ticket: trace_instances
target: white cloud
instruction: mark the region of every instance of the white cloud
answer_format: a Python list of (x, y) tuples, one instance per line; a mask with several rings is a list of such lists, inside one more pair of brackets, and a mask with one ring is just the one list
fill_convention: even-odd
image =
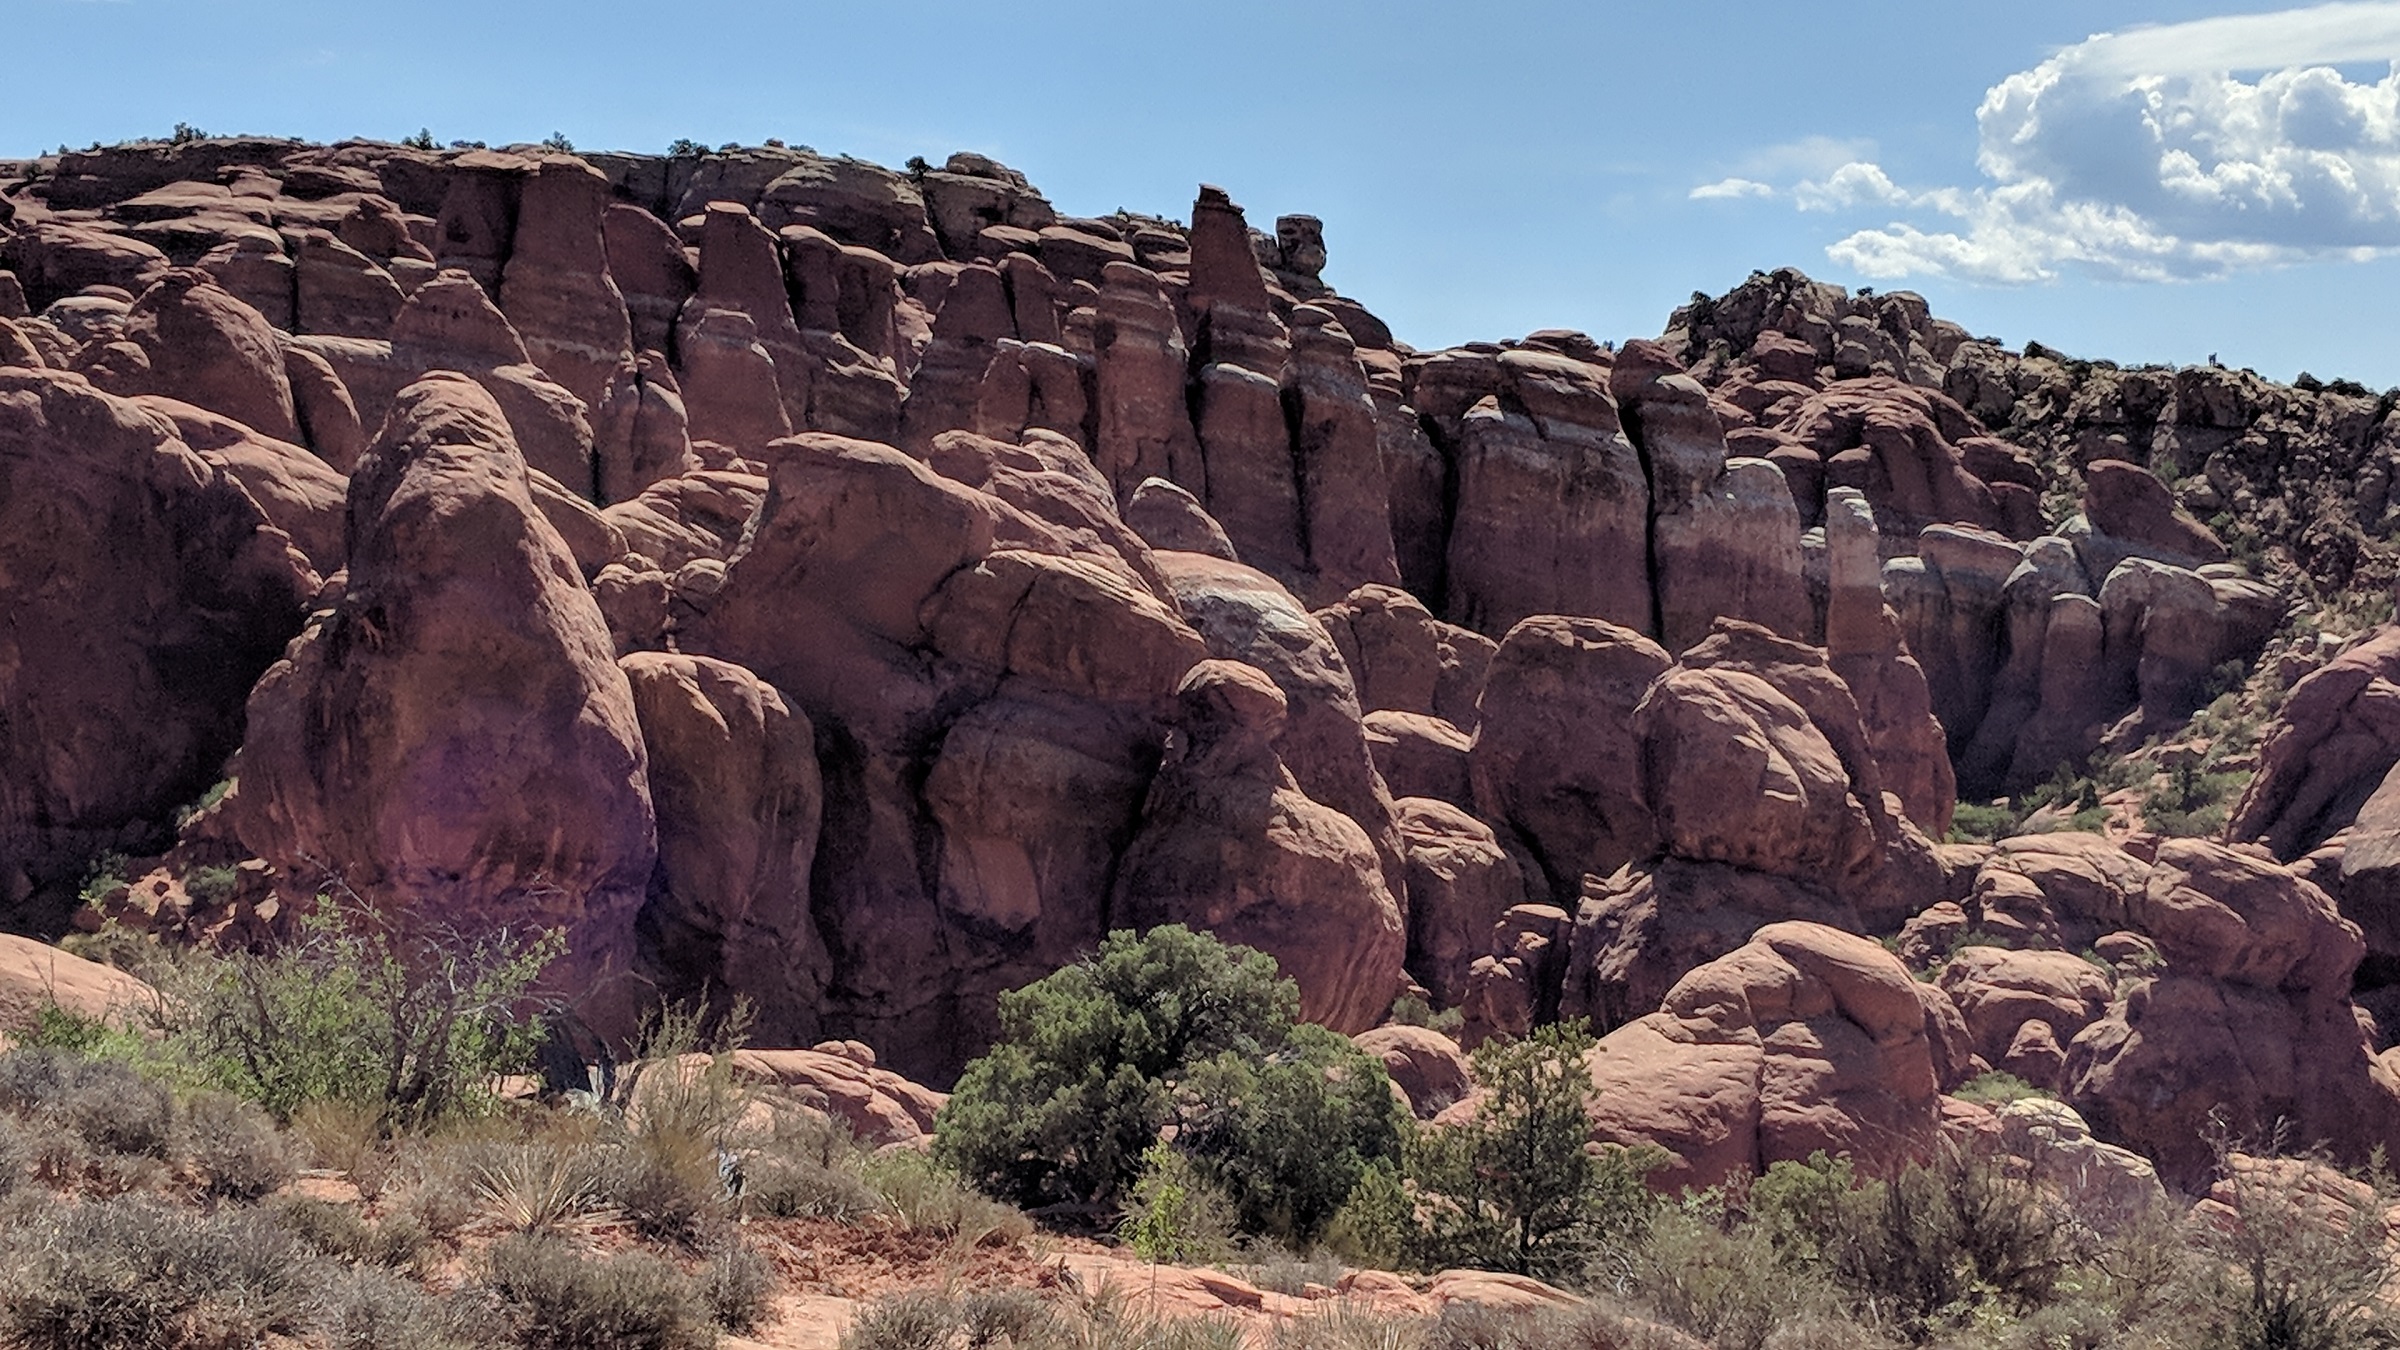
[(1803, 211), (1833, 211), (1868, 205), (1890, 206), (1916, 203), (1916, 197), (1896, 186), (1881, 167), (1870, 162), (1855, 161), (1845, 163), (1821, 180), (1800, 182), (1793, 190), (1794, 203)]
[(1720, 200), (1775, 196), (1776, 190), (1771, 185), (1751, 179), (1735, 176), (1695, 187), (1687, 195), (1694, 200)]
[[(1789, 195), (1801, 210), (1837, 212), (1884, 208), (1903, 218), (1851, 233), (1827, 249), (1834, 260), (1876, 278), (1929, 274), (2011, 283), (2050, 279), (2069, 266), (2136, 280), (2192, 277), (2310, 258), (2371, 256), (2400, 249), (2400, 2), (2376, 0), (2202, 20), (2095, 36), (1993, 86), (1978, 109), (1980, 186), (1911, 191), (1864, 157), (1796, 183)], [(2382, 79), (2353, 82), (2333, 66), (2393, 61)]]

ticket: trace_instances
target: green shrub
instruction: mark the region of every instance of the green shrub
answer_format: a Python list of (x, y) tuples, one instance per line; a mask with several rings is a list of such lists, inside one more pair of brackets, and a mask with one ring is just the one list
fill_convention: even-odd
[(258, 1103), (283, 1120), (311, 1102), (331, 1100), (376, 1105), (389, 1125), (412, 1125), (490, 1107), (489, 1083), (528, 1064), (539, 1030), (523, 1013), (532, 981), (563, 949), (563, 937), (502, 930), (481, 936), (400, 928), (354, 903), (323, 901), (294, 941), (269, 954), (238, 953), (191, 964), (163, 1021), (167, 1043), (202, 1080)]
[(1405, 994), (1396, 999), (1389, 1012), (1387, 1021), (1393, 1024), (1424, 1027), (1457, 1038), (1464, 1025), (1463, 1009), (1451, 1008), (1435, 1011), (1424, 999), (1412, 994)]
[(911, 1150), (868, 1157), (862, 1165), (862, 1177), (882, 1198), (886, 1207), (906, 1231), (952, 1239), (969, 1246), (1003, 1245), (1020, 1240), (1031, 1232), (1030, 1221), (1019, 1211), (982, 1194), (941, 1161)]
[(1202, 1175), (1187, 1155), (1161, 1140), (1145, 1153), (1142, 1170), (1136, 1180), (1118, 1233), (1137, 1254), (1147, 1261), (1194, 1264), (1221, 1260), (1230, 1249), (1235, 1222), (1234, 1206), (1207, 1176)]
[(1963, 1101), (1993, 1107), (2020, 1100), (2053, 1098), (2054, 1094), (2033, 1086), (2014, 1074), (1995, 1070), (1980, 1074), (1960, 1085), (1952, 1095)]
[(257, 1343), (269, 1333), (297, 1331), (317, 1272), (293, 1239), (253, 1211), (227, 1210), (206, 1218), (143, 1196), (53, 1206), (0, 1236), (0, 1342), (36, 1350), (206, 1350)]
[(1587, 1149), (1589, 1123), (1582, 1104), (1591, 1087), (1583, 1058), (1594, 1042), (1588, 1028), (1576, 1021), (1543, 1028), (1521, 1041), (1489, 1041), (1474, 1053), (1475, 1078), (1484, 1095), (1471, 1118), (1439, 1130), (1420, 1132), (1409, 1145), (1405, 1170), (1420, 1200), (1422, 1251), (1433, 1263), (1470, 1265), (1550, 1278), (1578, 1274), (1602, 1255), (1626, 1250), (1644, 1234), (1656, 1205), (1644, 1179), (1666, 1156), (1657, 1147)]
[[(2344, 1176), (2321, 1154), (2235, 1165), (2231, 1142), (2219, 1128), (2213, 1139), (2233, 1216), (2229, 1224), (2201, 1226), (2197, 1242), (2208, 1260), (2198, 1266), (2192, 1301), (2204, 1309), (2209, 1343), (2233, 1350), (2356, 1350), (2400, 1344), (2400, 1313), (2394, 1306), (2400, 1275), (2391, 1258), (2386, 1215), (2400, 1197), (2389, 1174), (2379, 1167), (2358, 1178), (2355, 1190), (2325, 1181)], [(2303, 1167), (2319, 1171), (2317, 1184), (2303, 1184), (2299, 1175)], [(2261, 1151), (2281, 1153), (2280, 1134)]]
[(1855, 1309), (1916, 1340), (1940, 1327), (1965, 1325), (1992, 1315), (2022, 1317), (2049, 1302), (2071, 1262), (2065, 1233), (2032, 1183), (2008, 1176), (1998, 1163), (1958, 1149), (1943, 1149), (1930, 1164), (1908, 1166), (1889, 1181), (1859, 1181), (1848, 1163), (1814, 1155), (1807, 1164), (1777, 1163), (1752, 1188), (1751, 1205), (1785, 1257), (1830, 1279), (1848, 1295)]
[(514, 1234), (487, 1248), (482, 1261), (482, 1282), (518, 1319), (520, 1344), (541, 1350), (706, 1350), (715, 1343), (715, 1332), (699, 1290), (671, 1264), (637, 1250), (603, 1258), (586, 1258), (558, 1238)]
[(1026, 1207), (1063, 1206), (1100, 1214), (1119, 1208), (1151, 1145), (1173, 1123), (1177, 1145), (1233, 1202), (1244, 1230), (1302, 1242), (1315, 1239), (1369, 1163), (1395, 1153), (1401, 1121), (1381, 1065), (1322, 1028), (1297, 1025), (1298, 993), (1270, 958), (1173, 924), (1142, 935), (1111, 933), (1095, 956), (1000, 998), (1000, 1040), (968, 1067), (939, 1119), (937, 1151), (978, 1187)]
[(238, 886), (239, 874), (232, 866), (205, 866), (192, 869), (182, 879), (184, 890), (194, 904), (209, 908), (220, 907), (231, 900)]

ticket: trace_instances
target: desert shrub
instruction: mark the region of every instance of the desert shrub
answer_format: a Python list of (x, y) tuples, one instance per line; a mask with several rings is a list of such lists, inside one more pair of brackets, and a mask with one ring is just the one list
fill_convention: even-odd
[(626, 1139), (603, 1176), (610, 1199), (644, 1237), (696, 1249), (732, 1215), (724, 1168), (734, 1157), (734, 1132), (751, 1098), (733, 1076), (733, 1055), (746, 1039), (753, 1012), (746, 1001), (739, 1001), (711, 1029), (701, 1008), (661, 1007), (646, 1016), (636, 1042), (636, 1069), (622, 1077), (605, 1109), (606, 1117), (623, 1128)]
[(1987, 1106), (1997, 1106), (2020, 1100), (2052, 1098), (2054, 1094), (2034, 1086), (2017, 1076), (2004, 1071), (1992, 1070), (1975, 1076), (1959, 1086), (1952, 1095), (1961, 1100)]
[(432, 1246), (432, 1236), (411, 1216), (396, 1213), (371, 1221), (354, 1206), (316, 1198), (289, 1196), (278, 1199), (266, 1212), (278, 1226), (321, 1254), (349, 1263), (395, 1269), (414, 1265)]
[(1020, 1240), (1031, 1232), (1031, 1222), (1017, 1209), (986, 1197), (943, 1162), (912, 1150), (872, 1156), (862, 1164), (862, 1176), (905, 1230), (954, 1239), (967, 1246), (1002, 1245)]
[(1484, 1094), (1470, 1119), (1412, 1138), (1404, 1169), (1419, 1198), (1420, 1232), (1414, 1237), (1427, 1260), (1551, 1277), (1580, 1273), (1599, 1256), (1628, 1249), (1645, 1232), (1656, 1205), (1643, 1179), (1665, 1158), (1656, 1147), (1586, 1149), (1589, 1127), (1583, 1104), (1590, 1082), (1582, 1060), (1594, 1041), (1580, 1022), (1553, 1024), (1520, 1041), (1488, 1041), (1474, 1053), (1475, 1077)]
[(1930, 1164), (1908, 1166), (1889, 1181), (1859, 1181), (1848, 1164), (1814, 1155), (1807, 1164), (1777, 1163), (1752, 1187), (1751, 1204), (1785, 1257), (1830, 1279), (1848, 1295), (1855, 1309), (1914, 1339), (1991, 1314), (2022, 1317), (2049, 1302), (2071, 1261), (2065, 1233), (2031, 1183), (2008, 1176), (1998, 1163), (1958, 1149), (1943, 1149)]
[(1721, 1350), (1764, 1350), (1777, 1331), (1807, 1316), (1830, 1322), (1839, 1320), (1835, 1291), (1821, 1278), (1799, 1264), (1783, 1260), (1765, 1227), (1728, 1214), (1721, 1195), (1710, 1191), (1663, 1208), (1633, 1260), (1628, 1286), (1657, 1317)]
[(1341, 1304), (1329, 1309), (1294, 1318), (1277, 1325), (1267, 1343), (1268, 1350), (1413, 1350), (1422, 1340), (1420, 1329), (1414, 1320), (1379, 1316)]
[(490, 1082), (529, 1063), (539, 1030), (523, 1013), (534, 977), (563, 950), (563, 937), (501, 930), (479, 936), (397, 926), (354, 902), (322, 901), (295, 939), (269, 954), (239, 953), (192, 962), (172, 990), (175, 1011), (166, 1017), (166, 1039), (205, 1081), (258, 1103), (283, 1120), (311, 1102), (334, 1100), (375, 1106), (388, 1126), (419, 1125), (452, 1113), (488, 1109)]
[(184, 1106), (182, 1135), (184, 1152), (210, 1196), (252, 1202), (284, 1186), (296, 1173), (290, 1141), (261, 1109), (228, 1093), (204, 1092), (194, 1095)]
[(232, 898), (238, 884), (238, 873), (232, 866), (199, 866), (186, 873), (182, 880), (186, 894), (196, 904), (211, 908), (222, 905)]
[(309, 1330), (331, 1350), (467, 1350), (485, 1342), (475, 1334), (476, 1319), (457, 1303), (429, 1292), (422, 1285), (382, 1269), (353, 1267), (329, 1271), (320, 1283), (308, 1321)]
[(854, 1224), (886, 1210), (882, 1196), (852, 1168), (823, 1166), (804, 1159), (771, 1154), (752, 1159), (745, 1167), (744, 1203), (751, 1212), (769, 1217), (823, 1219)]
[(1161, 1140), (1145, 1152), (1143, 1166), (1130, 1193), (1125, 1216), (1118, 1233), (1141, 1258), (1154, 1262), (1203, 1263), (1221, 1260), (1230, 1248), (1236, 1217), (1232, 1203), (1184, 1154)]
[(688, 1140), (638, 1137), (611, 1151), (597, 1178), (601, 1192), (643, 1239), (695, 1249), (727, 1222), (729, 1202), (714, 1151), (688, 1146)]
[(1425, 1027), (1456, 1038), (1465, 1025), (1463, 1009), (1451, 1008), (1436, 1011), (1422, 998), (1413, 994), (1405, 994), (1395, 999), (1386, 1020), (1393, 1024)]
[(0, 1201), (4, 1201), (26, 1181), (28, 1172), (36, 1156), (36, 1145), (26, 1128), (10, 1117), (0, 1116)]
[(603, 1258), (586, 1258), (559, 1238), (518, 1234), (503, 1239), (484, 1252), (481, 1275), (484, 1285), (511, 1310), (520, 1324), (520, 1343), (545, 1350), (703, 1350), (715, 1343), (715, 1333), (697, 1287), (672, 1265), (646, 1253), (631, 1251)]
[(2009, 806), (1961, 801), (1956, 805), (1949, 837), (1950, 842), (1971, 843), (1995, 842), (2014, 833), (2019, 823), (2019, 814)]
[(861, 1309), (839, 1341), (840, 1350), (947, 1350), (960, 1327), (962, 1317), (954, 1299), (933, 1290), (914, 1290), (881, 1298)]
[(1251, 1276), (1251, 1282), (1259, 1288), (1297, 1297), (1311, 1284), (1332, 1288), (1346, 1275), (1346, 1269), (1336, 1253), (1321, 1247), (1305, 1256), (1281, 1249), (1270, 1249), (1264, 1252)]
[(727, 1244), (711, 1256), (699, 1275), (700, 1295), (715, 1323), (736, 1334), (748, 1334), (766, 1322), (776, 1281), (772, 1263), (753, 1247), (737, 1242)]
[(0, 1342), (41, 1350), (200, 1350), (258, 1342), (269, 1333), (297, 1331), (316, 1269), (291, 1237), (253, 1211), (227, 1210), (205, 1217), (141, 1196), (53, 1206), (0, 1240)]
[(382, 1108), (369, 1103), (322, 1099), (302, 1105), (290, 1119), (291, 1130), (315, 1164), (340, 1173), (358, 1187), (363, 1197), (373, 1199), (379, 1194), (391, 1175), (395, 1159), (384, 1137)]
[(572, 141), (562, 132), (555, 131), (541, 142), (544, 148), (559, 152), (571, 152), (575, 149)]
[(2210, 771), (2204, 766), (2186, 760), (2169, 771), (2167, 784), (2151, 788), (2143, 800), (2143, 820), (2151, 832), (2180, 837), (2211, 837), (2221, 832), (2239, 795), (2251, 779), (2251, 773)]
[[(2196, 1300), (2204, 1309), (2206, 1343), (2232, 1350), (2349, 1350), (2400, 1345), (2400, 1312), (2393, 1307), (2400, 1276), (2391, 1259), (2386, 1214), (2400, 1199), (2390, 1176), (2379, 1167), (2362, 1176), (2346, 1176), (2319, 1153), (2289, 1159), (2235, 1160), (2232, 1141), (2220, 1127), (2213, 1138), (2225, 1184), (2215, 1194), (2232, 1209), (2223, 1222), (2200, 1224), (2196, 1242), (2207, 1261), (2198, 1268)], [(2263, 1146), (2267, 1153), (2283, 1153), (2280, 1135)]]
[(0, 1109), (64, 1131), (83, 1144), (105, 1153), (155, 1159), (168, 1158), (174, 1141), (176, 1117), (173, 1096), (166, 1088), (126, 1065), (44, 1045), (0, 1053)]
[(1245, 1228), (1307, 1241), (1333, 1216), (1366, 1164), (1394, 1153), (1400, 1127), (1382, 1066), (1329, 1032), (1296, 1026), (1299, 995), (1269, 957), (1172, 924), (1144, 934), (1111, 933), (1095, 956), (1000, 998), (1000, 1037), (989, 1053), (968, 1065), (938, 1123), (937, 1151), (978, 1187), (1025, 1207), (1060, 1206), (1099, 1214), (1116, 1209), (1139, 1173), (1143, 1156), (1171, 1122), (1180, 1148), (1233, 1199)]

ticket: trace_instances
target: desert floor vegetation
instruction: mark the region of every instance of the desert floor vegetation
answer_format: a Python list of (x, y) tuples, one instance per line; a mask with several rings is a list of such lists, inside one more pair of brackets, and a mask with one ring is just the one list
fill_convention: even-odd
[[(604, 1092), (532, 1089), (540, 939), (495, 939), (417, 952), (333, 914), (283, 952), (153, 964), (161, 1001), (105, 1023), (54, 1013), (0, 1056), (0, 1344), (29, 1347), (689, 1347), (773, 1329), (784, 1294), (824, 1290), (857, 1301), (847, 1350), (1165, 1350), (1269, 1343), (1278, 1350), (1531, 1350), (1661, 1346), (1768, 1347), (2367, 1347), (2398, 1343), (2388, 1178), (2348, 1175), (2271, 1141), (2218, 1140), (2221, 1181), (2205, 1204), (2167, 1202), (2101, 1230), (2002, 1156), (1960, 1148), (1880, 1178), (1823, 1155), (1703, 1192), (1654, 1194), (1655, 1149), (1591, 1148), (1580, 1106), (1588, 1032), (1569, 1023), (1476, 1050), (1477, 1095), (1432, 1129), (1398, 1109), (1379, 1063), (1296, 1018), (1293, 991), (1260, 956), (1178, 928), (1114, 936), (1091, 958), (1009, 997), (1001, 1042), (964, 1075), (928, 1149), (869, 1149), (829, 1116), (781, 1106), (731, 1072), (745, 1017), (661, 1009)], [(1267, 1328), (1162, 1312), (1070, 1274), (1061, 1254), (1108, 1248), (1148, 1261), (1217, 1267), (1303, 1310)], [(1420, 1276), (1449, 1267), (1538, 1276), (1586, 1302), (1535, 1314), (1455, 1305), (1432, 1317), (1381, 1314), (1323, 1295), (1363, 1268)]]

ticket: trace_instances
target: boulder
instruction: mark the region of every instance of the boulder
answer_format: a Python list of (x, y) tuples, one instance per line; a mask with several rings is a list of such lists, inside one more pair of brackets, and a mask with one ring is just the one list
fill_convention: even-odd
[(230, 417), (268, 438), (290, 443), (302, 440), (290, 381), (275, 332), (257, 312), (216, 285), (204, 271), (174, 268), (141, 296), (127, 317), (125, 339), (140, 347), (147, 358), (145, 376), (136, 387), (115, 388), (119, 394), (160, 394)]
[(873, 1149), (890, 1146), (921, 1147), (933, 1133), (935, 1119), (948, 1097), (876, 1064), (874, 1052), (855, 1042), (828, 1043), (813, 1049), (746, 1049), (734, 1052), (735, 1077), (772, 1095), (821, 1112), (844, 1125), (859, 1142)]
[(133, 401), (172, 424), (175, 436), (213, 465), (231, 474), (275, 527), (285, 532), (321, 575), (330, 576), (343, 566), (346, 554), (344, 521), (347, 479), (300, 446), (272, 439), (231, 418), (169, 398), (146, 396)]
[(1349, 816), (1367, 835), (1380, 858), (1387, 888), (1396, 899), (1406, 895), (1400, 848), (1390, 792), (1376, 770), (1351, 674), (1335, 642), (1294, 595), (1258, 570), (1198, 555), (1161, 553), (1156, 561), (1185, 620), (1207, 641), (1209, 656), (1246, 663), (1272, 677), (1289, 704), (1275, 736), (1275, 751), (1308, 796)]
[[(2039, 1023), (2055, 1052), (2101, 1015), (2113, 995), (2112, 973), (2072, 953), (1979, 946), (1961, 947), (1940, 970), (1935, 981), (1957, 1006), (1972, 1038), (1974, 1051), (1992, 1065), (2006, 1067), (2023, 1058), (2022, 1038), (2032, 1026)], [(2062, 1085), (2053, 1075), (2019, 1074), (2038, 1087), (2054, 1091)]]
[(2223, 543), (2205, 526), (2180, 508), (2169, 488), (2148, 470), (2122, 460), (2102, 459), (2085, 464), (2084, 514), (2092, 531), (2102, 539), (2093, 541), (2114, 555), (2086, 566), (2103, 575), (2125, 556), (2140, 556), (2184, 567), (2224, 562), (2229, 555)]
[(1474, 1090), (1469, 1064), (1456, 1042), (1430, 1028), (1389, 1024), (1355, 1035), (1354, 1042), (1362, 1051), (1382, 1061), (1392, 1082), (1419, 1120), (1430, 1120)]
[(1462, 728), (1473, 728), (1479, 720), (1476, 707), (1496, 644), (1481, 635), (1438, 620), (1413, 596), (1393, 586), (1370, 585), (1357, 588), (1342, 600), (1315, 613), (1339, 647), (1356, 680), (1362, 705), (1370, 712), (1385, 710), (1439, 716)]
[(2302, 677), (2293, 687), (2263, 735), (2259, 766), (2227, 825), (2229, 838), (2259, 841), (2285, 861), (2301, 857), (2351, 821), (2400, 759), (2400, 627), (2385, 627)]
[(1151, 477), (1143, 479), (1124, 502), (1123, 519), (1151, 548), (1201, 554), (1233, 563), (1240, 560), (1225, 531), (1188, 491), (1165, 478)]
[(115, 968), (89, 961), (35, 940), (12, 934), (0, 934), (0, 1037), (36, 1030), (45, 1013), (55, 1008), (84, 1019), (140, 1026), (139, 1014), (155, 1007), (160, 995), (151, 986)]
[(1805, 922), (1767, 925), (1744, 947), (1694, 970), (1669, 991), (1658, 1010), (1605, 1035), (1586, 1058), (1593, 1086), (1585, 1105), (1595, 1142), (1631, 1145), (1654, 1143), (1668, 1150), (1668, 1162), (1649, 1182), (1664, 1191), (1715, 1185), (1738, 1175), (1761, 1175), (1773, 1162), (1804, 1160), (1817, 1151), (1848, 1156), (1868, 1175), (1887, 1175), (1930, 1154), (1940, 1134), (1939, 1095), (1924, 1011), (1906, 968), (1871, 940)]
[(1473, 738), (1443, 719), (1414, 713), (1380, 711), (1368, 713), (1361, 723), (1375, 768), (1395, 797), (1431, 797), (1466, 810), (1473, 805), (1470, 760)]
[(616, 665), (605, 622), (566, 546), (536, 505), (526, 465), (497, 403), (468, 377), (436, 373), (404, 389), (349, 486), (349, 584), (252, 691), (233, 819), (243, 846), (278, 866), (300, 894), (339, 884), (394, 917), (477, 932), (504, 925), (564, 928), (599, 1025), (625, 1015), (592, 980), (632, 957), (634, 918), (650, 881), (657, 848), (646, 755), (627, 679)]

